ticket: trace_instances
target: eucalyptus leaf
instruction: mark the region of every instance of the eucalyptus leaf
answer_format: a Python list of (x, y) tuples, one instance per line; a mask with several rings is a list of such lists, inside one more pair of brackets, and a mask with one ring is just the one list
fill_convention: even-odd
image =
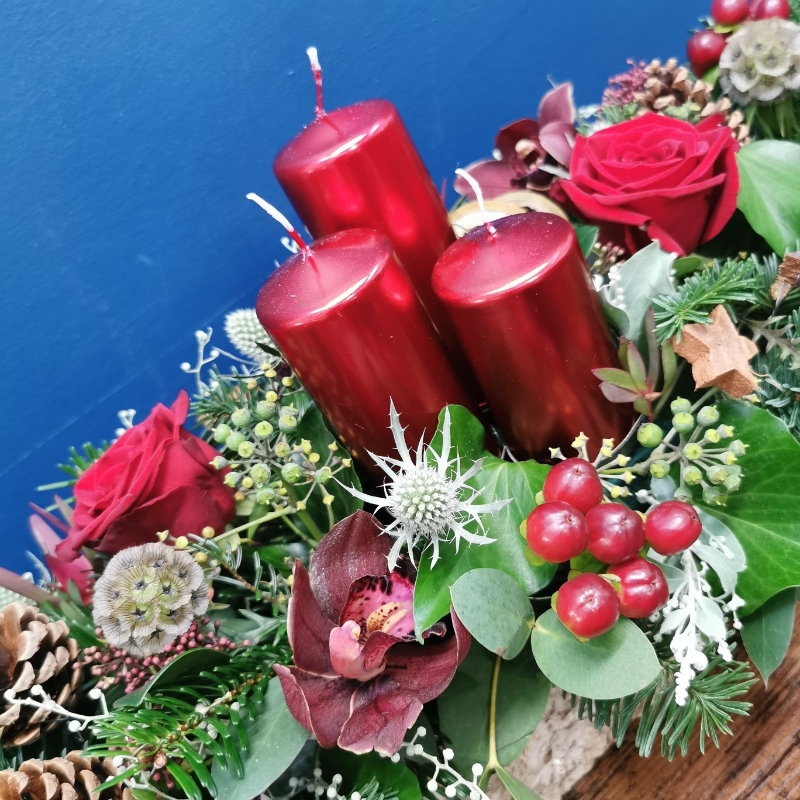
[(737, 154), (740, 184), (737, 203), (752, 228), (765, 239), (777, 254), (782, 257), (787, 250), (795, 250), (800, 239), (800, 145), (786, 141), (763, 140), (746, 145)]
[(770, 676), (782, 662), (786, 654), (792, 637), (795, 616), (796, 588), (789, 588), (775, 595), (764, 603), (759, 609), (741, 620), (742, 624), (741, 635), (747, 654), (758, 670), (766, 684)]
[(766, 411), (747, 403), (730, 400), (718, 404), (722, 423), (735, 426), (735, 436), (747, 445), (747, 453), (738, 460), (743, 472), (742, 486), (738, 492), (729, 495), (725, 506), (706, 506), (699, 502), (705, 512), (728, 527), (746, 555), (746, 567), (739, 573), (736, 592), (745, 602), (746, 613), (751, 613), (771, 597), (784, 589), (800, 584), (800, 480), (800, 444), (791, 434), (785, 424)]
[(487, 649), (507, 659), (512, 659), (521, 651), (527, 641), (530, 631), (529, 622), (533, 616), (528, 597), (517, 582), (505, 573), (494, 569), (481, 568), (469, 571), (460, 577), (451, 588), (452, 603), (462, 623), (477, 641)]
[(514, 800), (540, 800), (539, 796), (523, 784), (516, 778), (501, 767), (496, 770), (498, 777)]
[(696, 601), (697, 613), (695, 619), (698, 629), (710, 639), (719, 641), (725, 639), (726, 631), (724, 618), (721, 610), (717, 603), (708, 597), (704, 596), (699, 596)]
[[(492, 677), (498, 657), (474, 643), (450, 685), (437, 700), (440, 728), (455, 752), (454, 765), (463, 775), (470, 775), (472, 765), (476, 763), (487, 764), (489, 750), (489, 719)], [(496, 720), (498, 756), (501, 764), (509, 764), (519, 755), (542, 716), (549, 696), (550, 684), (536, 665), (529, 647), (525, 649), (512, 661), (501, 660), (499, 665)]]
[(234, 769), (224, 767), (222, 760), (215, 760), (212, 769), (212, 776), (219, 790), (217, 796), (229, 800), (251, 800), (264, 792), (291, 764), (302, 748), (308, 737), (308, 733), (294, 718), (289, 711), (279, 681), (274, 678), (269, 682), (264, 701), (254, 718), (245, 723), (249, 746), (241, 755), (245, 775), (240, 779)]
[(654, 649), (644, 633), (630, 620), (621, 617), (611, 631), (582, 643), (562, 624), (553, 610), (548, 610), (538, 618), (531, 635), (532, 649), (538, 665), (549, 680), (564, 691), (592, 699), (614, 699), (633, 694), (651, 684), (658, 676), (662, 669)]
[[(485, 533), (496, 541), (489, 544), (468, 546), (463, 543), (457, 552), (454, 544), (444, 543), (440, 548), (440, 558), (433, 569), (430, 562), (430, 550), (421, 555), (414, 595), (414, 614), (418, 636), (450, 611), (450, 588), (458, 578), (471, 570), (485, 568), (500, 570), (515, 580), (528, 596), (543, 588), (551, 581), (555, 571), (555, 565), (535, 566), (529, 563), (525, 555), (526, 544), (519, 533), (519, 526), (535, 506), (535, 494), (540, 491), (549, 468), (532, 461), (514, 463), (505, 461), (493, 456), (486, 456), (482, 470), (469, 481), (469, 485), (483, 491), (475, 503), (488, 503), (498, 500), (511, 499), (510, 503), (500, 510), (483, 517)], [(476, 533), (479, 529), (474, 522), (467, 527)]]

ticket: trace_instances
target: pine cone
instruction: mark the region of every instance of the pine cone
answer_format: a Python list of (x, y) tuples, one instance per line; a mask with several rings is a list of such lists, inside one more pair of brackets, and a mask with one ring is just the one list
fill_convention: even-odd
[(16, 771), (9, 769), (0, 772), (0, 800), (131, 800), (132, 793), (120, 783), (93, 795), (99, 785), (109, 778), (115, 776), (116, 772), (111, 759), (85, 758), (80, 751), (72, 751), (64, 757), (44, 761), (36, 759), (25, 760)]
[(634, 93), (634, 101), (640, 105), (644, 111), (664, 112), (668, 107), (680, 107), (688, 102), (693, 86), (693, 82), (687, 69), (678, 65), (677, 59), (670, 59), (663, 66), (659, 60), (654, 60), (644, 69), (647, 76), (643, 91)]
[[(79, 649), (77, 642), (69, 637), (69, 629), (62, 620), (52, 621), (35, 607), (16, 602), (9, 605), (0, 614), (0, 695), (12, 689), (17, 699), (31, 698), (41, 702), (51, 699), (64, 707), (73, 701), (81, 679), (81, 671), (76, 665)], [(46, 709), (23, 705), (1, 699), (0, 742), (5, 747), (26, 745), (38, 739), (42, 731), (53, 727), (57, 722)], [(32, 687), (41, 687), (32, 693)]]

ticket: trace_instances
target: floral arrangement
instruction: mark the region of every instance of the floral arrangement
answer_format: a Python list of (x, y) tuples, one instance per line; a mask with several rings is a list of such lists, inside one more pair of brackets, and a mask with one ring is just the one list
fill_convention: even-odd
[[(575, 109), (570, 84), (556, 85), (540, 102), (537, 119), (520, 119), (499, 130), (493, 156), (458, 171), (459, 203), (451, 210), (439, 252), (445, 260), (524, 235), (526, 224), (543, 225), (535, 241), (556, 237), (580, 262), (574, 287), (556, 274), (553, 293), (585, 292), (589, 305), (558, 334), (601, 354), (575, 390), (553, 406), (568, 361), (540, 330), (524, 364), (547, 363), (545, 392), (518, 388), (519, 369), (503, 368), (503, 395), (469, 344), (468, 327), (455, 325), (480, 389), (446, 389), (453, 400), (408, 402), (384, 390), (374, 449), (363, 444), (371, 414), (369, 384), (322, 367), (329, 337), (301, 338), (327, 307), (286, 326), (293, 275), (339, 280), (323, 262), (335, 248), (354, 248), (340, 269), (351, 270), (363, 245), (397, 271), (398, 263), (371, 232), (326, 235), (321, 222), (310, 247), (272, 205), (250, 195), (286, 227), (291, 256), (264, 288), (255, 309), (236, 310), (225, 319), (229, 350), (211, 344), (211, 330), (197, 332), (197, 362), (181, 365), (193, 386), (137, 424), (126, 410), (112, 442), (72, 451), (52, 506), (34, 505), (29, 527), (41, 551), (35, 576), (0, 572), (7, 597), (0, 619), (2, 666), (0, 799), (90, 795), (178, 800), (319, 797), (370, 800), (486, 797), (492, 775), (518, 800), (535, 796), (507, 771), (538, 724), (552, 686), (620, 743), (631, 735), (643, 757), (679, 757), (731, 733), (732, 719), (748, 713), (750, 686), (773, 675), (788, 650), (800, 577), (800, 289), (800, 127), (800, 6), (785, 0), (715, 0), (703, 28), (689, 39), (689, 66), (653, 60), (613, 77), (599, 105)], [(378, 315), (400, 313), (428, 355), (403, 350), (401, 375), (366, 347), (351, 356), (380, 388), (413, 380), (434, 361), (443, 376), (461, 357), (455, 347), (429, 343), (448, 330), (412, 310), (421, 302), (436, 320), (436, 305), (422, 290), (406, 292), (402, 270)], [(502, 321), (511, 337), (524, 339), (530, 315), (513, 313)], [(547, 418), (547, 448), (533, 446), (529, 426)], [(324, 121), (319, 60), (309, 52), (318, 92), (316, 124)], [(420, 438), (413, 415), (424, 406), (434, 417)], [(537, 410), (508, 421), (526, 391)], [(571, 415), (585, 414), (586, 426), (562, 435)], [(496, 342), (487, 362), (511, 364)], [(357, 136), (327, 159), (359, 149)], [(286, 189), (302, 216), (312, 213)], [(385, 352), (404, 346), (391, 335)]]

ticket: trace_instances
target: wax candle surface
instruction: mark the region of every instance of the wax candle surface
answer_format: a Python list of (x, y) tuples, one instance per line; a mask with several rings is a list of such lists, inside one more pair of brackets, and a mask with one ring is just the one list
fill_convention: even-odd
[(384, 100), (369, 100), (329, 112), (312, 122), (281, 151), (274, 162), (275, 175), (301, 219), (313, 236), (318, 237), (351, 228), (372, 228), (386, 235), (442, 336), (457, 350), (456, 338), (449, 318), (431, 288), (431, 275), (435, 262), (454, 238), (443, 203), (394, 105)]
[(394, 441), (388, 428), (390, 397), (399, 411), (410, 442), (417, 442), (424, 430), (430, 438), (436, 429), (438, 414), (445, 405), (452, 403), (473, 406), (449, 363), (440, 341), (407, 275), (398, 262), (386, 237), (369, 229), (352, 229), (325, 237), (288, 259), (265, 283), (256, 301), (257, 316), (285, 355), (301, 381), (348, 446), (368, 466), (372, 463), (365, 450), (381, 455), (395, 455)]
[(629, 407), (608, 402), (602, 394), (591, 369), (619, 365), (616, 353), (574, 232), (570, 224), (556, 215), (531, 212), (494, 221), (495, 235), (482, 226), (466, 234), (439, 259), (433, 274), (433, 287), (450, 312), (467, 355), (505, 439), (515, 452), (524, 456), (545, 456), (549, 447), (568, 446), (581, 431), (592, 438), (590, 448), (596, 453), (604, 437), (623, 437), (630, 419)]

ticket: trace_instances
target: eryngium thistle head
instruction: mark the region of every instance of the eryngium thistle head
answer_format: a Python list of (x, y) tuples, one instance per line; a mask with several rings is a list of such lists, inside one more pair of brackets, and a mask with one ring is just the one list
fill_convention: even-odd
[(195, 617), (204, 614), (208, 606), (207, 587), (202, 569), (188, 552), (179, 551), (160, 542), (125, 549), (112, 558), (94, 588), (94, 620), (109, 642), (139, 657), (162, 652), (167, 645), (187, 631)]
[(791, 93), (800, 89), (800, 26), (790, 21), (777, 18), (745, 22), (740, 29), (730, 37), (719, 61), (721, 87), (737, 104), (744, 105), (752, 103), (765, 104), (778, 102)]
[(273, 347), (271, 338), (258, 319), (255, 309), (238, 309), (226, 315), (224, 325), (227, 336), (236, 349), (246, 357), (260, 363), (270, 359), (268, 353), (257, 345), (262, 344)]

